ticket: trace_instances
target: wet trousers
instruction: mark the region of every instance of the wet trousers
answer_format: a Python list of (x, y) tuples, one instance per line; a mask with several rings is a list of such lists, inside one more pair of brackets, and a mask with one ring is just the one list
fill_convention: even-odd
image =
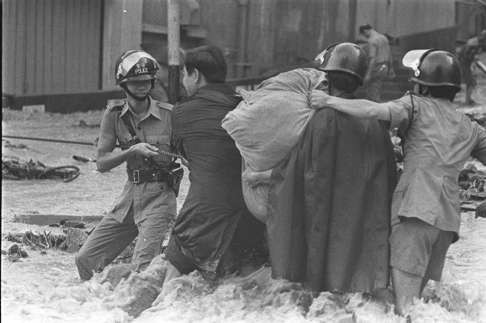
[[(75, 258), (76, 263), (81, 280), (89, 280), (93, 276), (93, 272), (100, 272), (109, 264), (138, 236), (134, 251), (132, 258), (132, 263), (135, 270), (139, 271), (147, 267), (153, 258), (161, 253), (162, 243), (169, 231), (170, 225), (173, 221), (175, 210), (166, 213), (166, 208), (159, 213), (150, 215), (141, 221), (135, 224), (133, 210), (130, 210), (122, 223), (109, 215), (105, 216), (90, 235), (79, 251)], [(175, 201), (168, 201), (168, 205), (175, 205)], [(167, 197), (175, 199), (174, 194)]]

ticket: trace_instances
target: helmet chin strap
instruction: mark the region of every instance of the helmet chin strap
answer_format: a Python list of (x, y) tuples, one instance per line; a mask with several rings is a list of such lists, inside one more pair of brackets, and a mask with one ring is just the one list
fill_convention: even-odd
[[(129, 95), (134, 99), (141, 102), (145, 101), (149, 95), (148, 93), (145, 95), (143, 97), (134, 95), (128, 88), (124, 82), (121, 86), (126, 92)], [(151, 83), (151, 91), (154, 87), (154, 80), (152, 80)]]
[(145, 101), (146, 99), (149, 95), (147, 94), (142, 97), (138, 96), (137, 96), (132, 93), (127, 89), (126, 92), (134, 99), (141, 102)]

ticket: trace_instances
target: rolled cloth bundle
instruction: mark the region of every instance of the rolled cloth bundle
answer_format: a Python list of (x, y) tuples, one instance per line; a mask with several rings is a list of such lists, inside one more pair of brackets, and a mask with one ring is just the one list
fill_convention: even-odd
[(307, 68), (305, 69), (298, 69), (283, 73), (262, 82), (255, 91), (242, 92), (243, 101), (239, 103), (237, 107), (226, 115), (222, 122), (222, 126), (234, 140), (237, 147), (251, 170), (259, 172), (269, 170), (281, 162), (296, 144), (301, 134), (312, 117), (314, 112), (310, 105), (309, 98), (309, 92), (322, 85), (326, 78), (326, 74), (316, 69)]
[(242, 185), (242, 190), (244, 199), (248, 209), (257, 219), (264, 223), (266, 222), (267, 216), (267, 209), (270, 179), (272, 170), (269, 170), (261, 172), (256, 172), (251, 170), (243, 160)]
[(244, 167), (242, 175), (242, 185), (245, 202), (251, 213), (262, 222), (266, 222), (268, 194), (272, 169), (284, 159), (297, 143), (300, 137), (314, 113), (309, 101), (308, 93), (314, 89), (325, 85), (326, 77), (325, 73), (316, 69), (307, 68), (305, 69), (297, 69), (283, 73), (264, 81), (255, 91), (242, 92), (243, 101), (223, 119), (222, 126), (234, 140), (244, 160)]

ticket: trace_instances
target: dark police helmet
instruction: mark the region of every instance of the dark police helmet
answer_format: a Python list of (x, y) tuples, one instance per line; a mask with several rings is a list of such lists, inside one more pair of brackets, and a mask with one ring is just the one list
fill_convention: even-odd
[(328, 72), (342, 72), (350, 74), (356, 77), (361, 85), (367, 70), (367, 56), (361, 47), (356, 44), (345, 42), (332, 45), (318, 55), (315, 59), (319, 65), (318, 69)]
[(427, 50), (413, 50), (406, 53), (402, 60), (403, 65), (414, 70), (414, 76), (410, 79), (413, 82), (427, 86), (450, 86), (460, 89), (461, 83), (461, 71), (459, 62), (455, 55), (447, 51), (432, 49)]

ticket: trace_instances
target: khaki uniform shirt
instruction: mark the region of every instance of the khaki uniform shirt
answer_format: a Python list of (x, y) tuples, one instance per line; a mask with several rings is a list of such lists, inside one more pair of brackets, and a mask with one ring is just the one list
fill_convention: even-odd
[[(158, 147), (159, 149), (167, 152), (171, 151), (171, 147), (170, 143), (172, 130), (171, 115), (172, 105), (160, 102), (150, 99), (150, 104), (148, 112), (140, 121), (136, 122), (132, 112), (126, 102), (120, 106), (116, 106), (108, 107), (103, 117), (99, 142), (111, 146), (115, 148), (117, 141), (122, 146), (127, 144), (132, 138), (128, 129), (121, 117), (126, 114), (130, 114), (130, 120), (137, 136), (140, 140)], [(137, 224), (153, 214), (160, 213), (163, 206), (167, 204), (165, 196), (162, 192), (163, 189), (168, 189), (166, 184), (158, 182), (147, 182), (138, 184), (134, 184), (127, 180), (123, 190), (115, 203), (108, 216), (113, 217), (122, 223), (132, 207), (135, 223)], [(145, 158), (138, 156), (132, 156), (127, 161), (127, 173), (136, 170), (153, 168), (155, 166)], [(171, 161), (171, 157), (161, 154), (153, 159), (157, 166), (163, 168), (168, 166)], [(170, 203), (175, 203), (175, 195), (173, 195), (174, 201)]]
[(486, 132), (483, 128), (463, 114), (455, 110), (455, 106), (450, 101), (443, 99), (437, 99), (413, 95), (413, 112), (411, 96), (407, 94), (401, 98), (389, 103), (390, 120), (392, 128), (398, 127), (405, 139), (404, 151), (405, 155), (404, 164), (404, 170), (394, 194), (392, 205), (392, 225), (399, 222), (399, 217), (415, 217), (440, 229), (446, 231), (458, 232), (460, 224), (460, 204), (458, 180), (459, 173), (470, 156), (477, 157), (481, 162), (486, 163)]

